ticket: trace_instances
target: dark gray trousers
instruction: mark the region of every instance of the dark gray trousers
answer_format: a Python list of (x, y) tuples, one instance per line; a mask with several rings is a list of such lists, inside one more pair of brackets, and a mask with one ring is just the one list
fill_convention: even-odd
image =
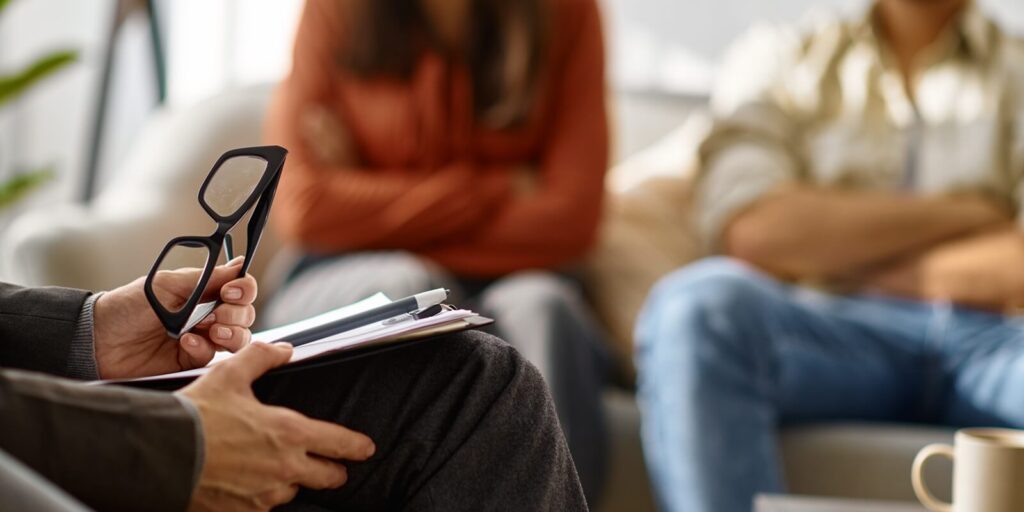
[(473, 308), (496, 319), (493, 332), (509, 343), (538, 368), (547, 382), (588, 502), (593, 506), (599, 499), (607, 464), (607, 437), (601, 395), (608, 376), (609, 358), (600, 328), (585, 302), (579, 285), (571, 279), (553, 272), (530, 271), (513, 274), (496, 280), (460, 279), (429, 262), (408, 253), (396, 252), (377, 252), (323, 258), (299, 271), (273, 299), (264, 312), (263, 321), (270, 325), (282, 325), (358, 301), (380, 291), (395, 299), (434, 288), (444, 287), (452, 290), (452, 302), (460, 306)]
[[(341, 488), (328, 491), (303, 491), (282, 510), (407, 511), (586, 511), (587, 505), (549, 395), (540, 373), (505, 342), (481, 332), (464, 332), (302, 370), (262, 377), (253, 387), (261, 401), (294, 409), (308, 416), (335, 422), (371, 436), (378, 449), (370, 461), (346, 464), (350, 480)], [(19, 462), (0, 452), (0, 511), (24, 511), (85, 512), (86, 508)]]
[(302, 491), (286, 510), (345, 510), (471, 511), (498, 510), (576, 511), (588, 509), (550, 398), (540, 374), (510, 346), (489, 334), (468, 332), (430, 340), (386, 352), (303, 371), (265, 377), (256, 383), (256, 392), (262, 401), (291, 408), (311, 417), (336, 422), (371, 436), (378, 450), (369, 462), (348, 464), (349, 480), (342, 488), (329, 491)]
[(87, 508), (62, 490), (58, 488), (34, 471), (0, 450), (0, 511), (61, 512), (88, 512)]

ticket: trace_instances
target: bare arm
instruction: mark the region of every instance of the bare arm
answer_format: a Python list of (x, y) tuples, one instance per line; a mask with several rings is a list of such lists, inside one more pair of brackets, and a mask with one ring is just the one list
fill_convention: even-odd
[(856, 270), (900, 258), (948, 240), (970, 234), (1008, 220), (1007, 214), (985, 199), (975, 196), (943, 197), (911, 197), (879, 192), (838, 191), (799, 187), (770, 196), (742, 212), (726, 227), (723, 240), (726, 252), (783, 277), (828, 279), (845, 276)]
[(1024, 234), (1014, 225), (1008, 224), (991, 231), (941, 245), (882, 269), (868, 278), (867, 287), (898, 296), (928, 300), (946, 300), (962, 305), (1000, 311), (1024, 306)]

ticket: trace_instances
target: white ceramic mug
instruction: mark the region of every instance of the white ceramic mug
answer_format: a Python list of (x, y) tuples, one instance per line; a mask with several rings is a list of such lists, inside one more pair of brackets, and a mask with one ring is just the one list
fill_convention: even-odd
[[(924, 506), (936, 512), (1024, 512), (1024, 431), (988, 428), (973, 428), (957, 431), (954, 446), (939, 444), (928, 445), (918, 453), (912, 468), (912, 481), (915, 494)], [(954, 462), (953, 479), (953, 503), (947, 503), (935, 498), (927, 488), (923, 480), (922, 470), (927, 461), (934, 456), (945, 456)]]

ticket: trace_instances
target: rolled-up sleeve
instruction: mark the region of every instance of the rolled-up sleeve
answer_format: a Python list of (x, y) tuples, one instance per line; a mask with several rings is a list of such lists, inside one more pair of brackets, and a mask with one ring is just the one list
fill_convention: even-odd
[(1015, 184), (1014, 196), (1016, 201), (1017, 215), (1017, 224), (1019, 229), (1024, 231), (1024, 90), (1017, 95), (1019, 99), (1021, 108), (1017, 110), (1011, 123), (1012, 127), (1011, 133), (1013, 134), (1009, 141), (1009, 154), (1010, 172)]
[(735, 44), (729, 52), (720, 73), (712, 99), (712, 106), (715, 122), (713, 129), (700, 148), (700, 165), (695, 199), (697, 228), (707, 250), (720, 252), (722, 232), (736, 215), (771, 192), (799, 179), (801, 172), (801, 163), (797, 147), (798, 125), (788, 105), (784, 71), (795, 59), (796, 49), (792, 35), (777, 29), (760, 28), (754, 30)]

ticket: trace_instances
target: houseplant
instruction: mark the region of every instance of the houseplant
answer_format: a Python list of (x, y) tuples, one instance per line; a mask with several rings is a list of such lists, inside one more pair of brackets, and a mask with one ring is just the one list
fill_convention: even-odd
[[(0, 73), (0, 108), (17, 98), (39, 82), (75, 61), (78, 53), (72, 50), (61, 50), (41, 57), (24, 68), (9, 74)], [(31, 170), (16, 170), (12, 173), (0, 168), (0, 210), (4, 209), (23, 197), (28, 193), (53, 177), (53, 170), (49, 168)], [(0, 13), (9, 4), (11, 0), (0, 0)]]

